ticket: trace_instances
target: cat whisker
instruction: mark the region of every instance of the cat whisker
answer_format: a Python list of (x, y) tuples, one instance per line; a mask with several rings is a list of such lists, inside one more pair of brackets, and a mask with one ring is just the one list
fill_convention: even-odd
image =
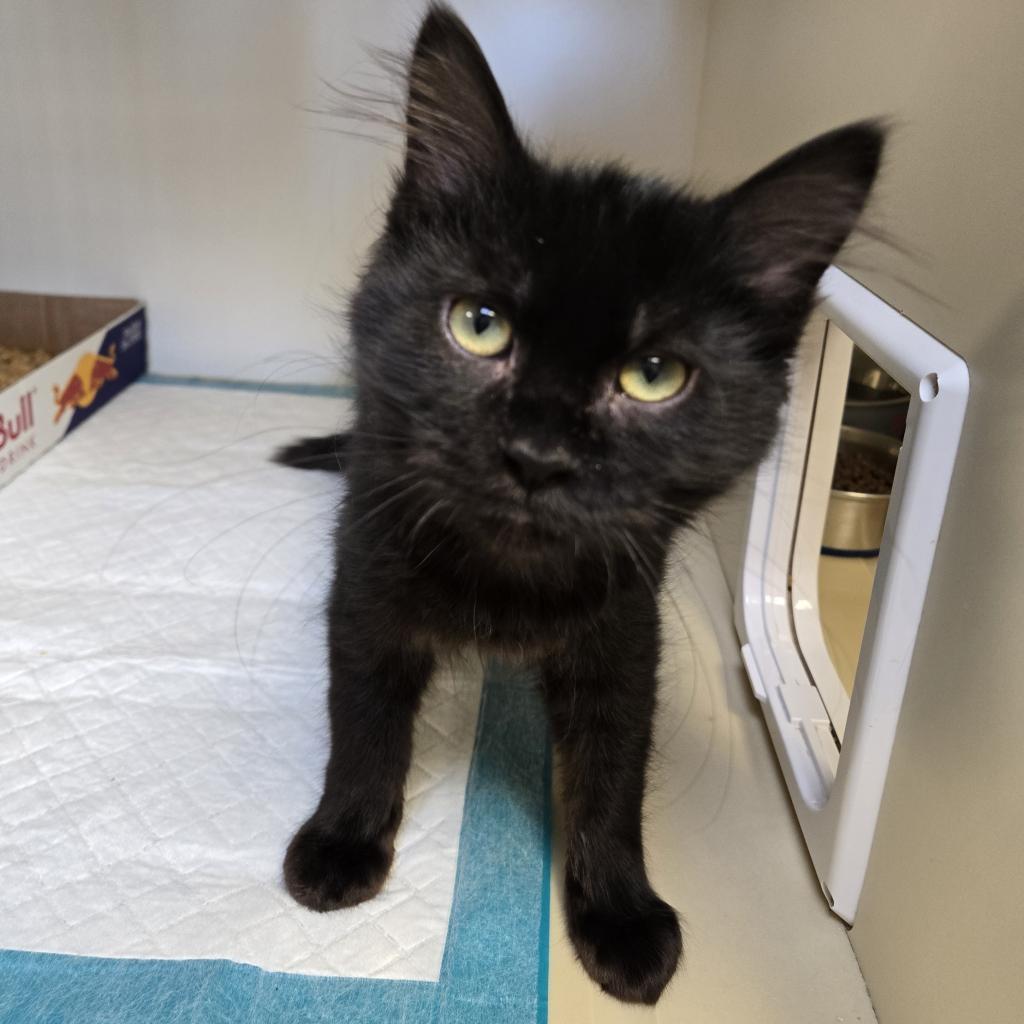
[(442, 539), (413, 567), (413, 571), (416, 571), (423, 567), (430, 558), (441, 548), (444, 543), (444, 539)]
[(410, 534), (408, 540), (408, 546), (412, 547), (419, 532), (429, 519), (433, 513), (447, 504), (445, 498), (439, 498), (420, 516), (416, 524)]
[[(220, 531), (194, 551), (185, 564), (182, 570), (183, 577), (190, 583), (195, 584), (200, 582), (192, 577), (192, 567), (195, 561), (206, 551), (217, 544), (232, 533), (245, 527), (256, 520), (264, 516), (304, 502), (315, 501), (334, 492), (331, 491), (320, 491), (313, 494), (305, 494), (260, 510), (245, 517)], [(307, 522), (311, 521), (317, 517), (313, 516)]]
[(655, 578), (649, 575), (647, 565), (643, 558), (639, 547), (628, 531), (623, 528), (620, 534), (622, 540), (640, 578), (648, 588), (654, 601), (658, 603), (658, 589)]
[(396, 494), (387, 498), (352, 522), (346, 523), (347, 531), (353, 531), (360, 526), (364, 525), (387, 508), (392, 506), (399, 501), (407, 499), (417, 488), (428, 485), (428, 481), (421, 479), (416, 479)]
[(360, 497), (364, 499), (369, 498), (382, 491), (416, 477), (418, 474), (416, 470), (410, 470), (405, 473), (389, 478), (377, 485), (361, 493)]

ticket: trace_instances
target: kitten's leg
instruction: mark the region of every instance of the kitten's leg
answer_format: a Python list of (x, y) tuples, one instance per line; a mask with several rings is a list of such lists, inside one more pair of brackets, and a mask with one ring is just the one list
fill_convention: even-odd
[(642, 841), (642, 807), (655, 701), (658, 636), (657, 610), (651, 597), (638, 594), (604, 622), (602, 631), (583, 638), (562, 656), (548, 660), (543, 667), (544, 689), (562, 767), (567, 839), (566, 908), (569, 933), (582, 964), (603, 989), (623, 1001), (654, 1004), (675, 971), (683, 948), (676, 912), (652, 890), (646, 874)]
[(411, 759), (413, 720), (433, 668), (433, 656), (381, 637), (380, 615), (372, 623), (336, 586), (330, 609), (330, 704), (331, 748), (322, 797), (316, 811), (295, 834), (285, 857), (284, 876), (288, 890), (297, 901), (317, 912), (355, 905), (375, 895), (384, 885), (393, 858), (395, 834), (401, 821), (405, 780)]

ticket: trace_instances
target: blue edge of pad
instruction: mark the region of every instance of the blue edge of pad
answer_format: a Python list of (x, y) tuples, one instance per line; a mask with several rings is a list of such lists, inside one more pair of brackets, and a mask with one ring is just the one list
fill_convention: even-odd
[(208, 1022), (250, 1022), (378, 1024), (518, 1024), (547, 1021), (547, 989), (550, 840), (550, 750), (539, 696), (524, 676), (491, 665), (484, 685), (473, 757), (468, 778), (453, 901), (439, 982), (316, 977), (267, 971), (225, 960), (140, 960), (0, 950), (0, 1021), (21, 1024), (204, 1024)]
[[(546, 1024), (547, 1010), (551, 808), (550, 803), (551, 753), (540, 697), (525, 674), (492, 663), (484, 683), (473, 756), (468, 777), (453, 902), (438, 982), (308, 976), (268, 971), (226, 960), (140, 960), (0, 950), (0, 1021), (8, 1024), (185, 1024), (244, 1021), (289, 1024), (392, 1024)], [(144, 378), (144, 382), (192, 385), (191, 379)], [(290, 393), (310, 393), (289, 386)]]
[(349, 385), (324, 385), (293, 383), (264, 382), (148, 373), (139, 378), (140, 382), (148, 384), (243, 391), (272, 394), (278, 393), (318, 397), (353, 398), (354, 388)]

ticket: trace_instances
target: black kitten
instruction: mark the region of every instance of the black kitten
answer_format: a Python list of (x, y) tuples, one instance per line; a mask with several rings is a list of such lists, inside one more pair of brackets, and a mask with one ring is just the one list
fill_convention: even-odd
[(384, 228), (350, 307), (357, 390), (355, 427), (345, 436), (300, 442), (278, 456), (289, 465), (346, 470), (350, 484), (336, 538), (336, 574), (329, 609), (331, 751), (321, 803), (291, 842), (284, 865), (286, 884), (297, 901), (321, 912), (355, 904), (378, 893), (391, 865), (416, 712), (439, 653), (472, 641), (537, 666), (562, 766), (567, 835), (566, 894), (569, 931), (583, 966), (604, 989), (623, 1000), (654, 1003), (675, 971), (682, 950), (678, 917), (648, 884), (640, 831), (660, 644), (656, 597), (673, 533), (767, 452), (787, 390), (788, 363), (813, 304), (816, 282), (858, 220), (878, 167), (883, 133), (876, 123), (853, 124), (806, 143), (729, 193), (707, 201), (617, 168), (554, 168), (533, 155), (519, 138), (482, 53), (464, 25), (445, 7), (430, 8), (407, 69), (406, 154)]

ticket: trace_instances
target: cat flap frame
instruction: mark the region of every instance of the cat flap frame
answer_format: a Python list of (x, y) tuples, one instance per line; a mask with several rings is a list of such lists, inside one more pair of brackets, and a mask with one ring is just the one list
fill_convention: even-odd
[[(835, 914), (852, 924), (864, 880), (913, 651), (960, 438), (969, 390), (968, 368), (961, 358), (840, 270), (832, 266), (818, 285), (821, 303), (805, 335), (793, 367), (793, 387), (776, 444), (756, 474), (735, 616), (744, 664), (763, 711), (822, 888)], [(853, 341), (912, 395), (905, 437), (897, 466), (851, 699), (842, 689), (823, 643), (817, 604), (817, 559)]]

